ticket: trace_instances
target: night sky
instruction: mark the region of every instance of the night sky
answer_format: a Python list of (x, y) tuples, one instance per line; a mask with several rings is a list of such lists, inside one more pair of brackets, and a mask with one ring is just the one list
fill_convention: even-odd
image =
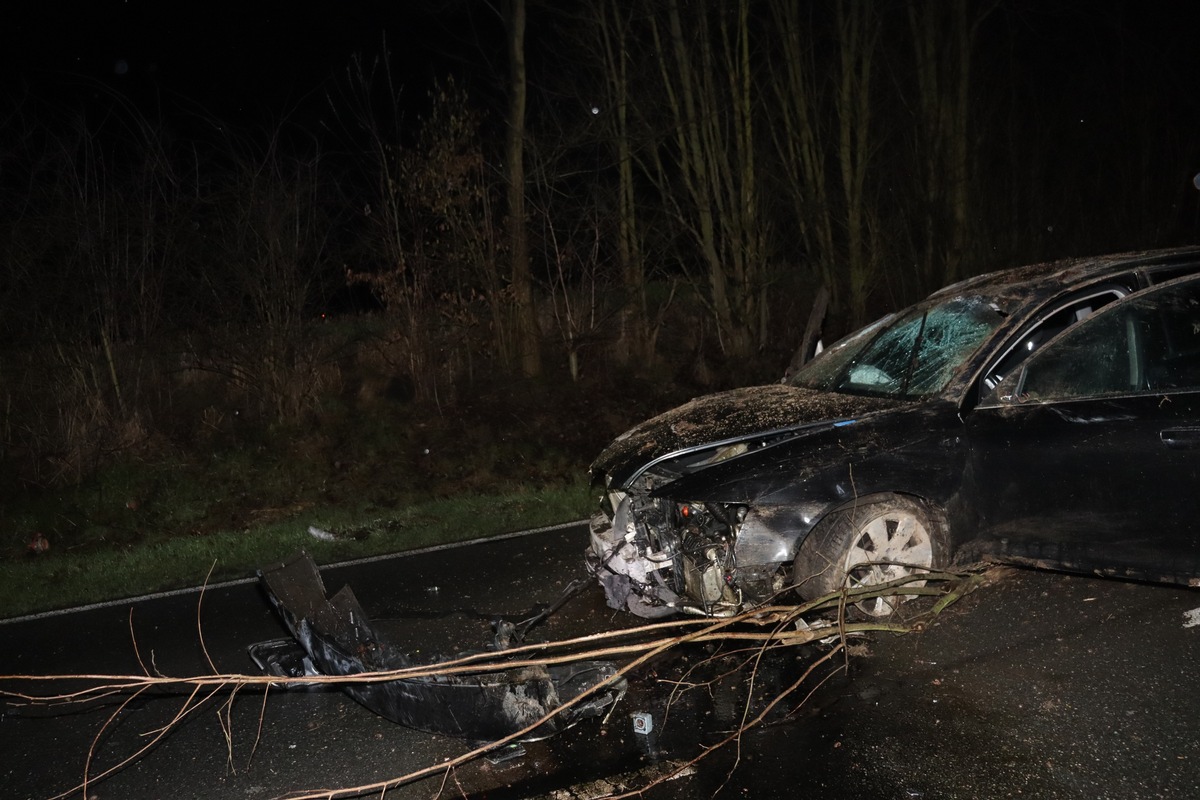
[[(330, 103), (355, 53), (370, 61), (388, 49), (406, 120), (416, 120), (431, 82), (452, 72), (497, 127), (504, 123), (506, 66), (500, 4), (479, 0), (374, 0), (346, 3), (176, 3), (157, 0), (96, 0), (84, 3), (24, 3), (9, 11), (0, 32), (0, 61), (5, 79), (0, 91), (0, 110), (6, 98), (67, 112), (78, 106), (110, 107), (112, 97), (128, 97), (143, 114), (181, 129), (200, 120), (218, 120), (253, 131), (269, 131), (285, 119), (313, 132), (330, 123)], [(981, 29), (972, 66), (972, 91), (986, 92), (1019, 115), (1019, 120), (974, 118), (976, 132), (1012, 129), (1003, 135), (1078, 166), (1061, 181), (1096, 184), (1079, 190), (1101, 202), (1122, 190), (1106, 185), (1105, 175), (1123, 172), (1110, 186), (1128, 185), (1132, 160), (1143, 157), (1147, 139), (1164, 142), (1164, 151), (1183, 154), (1168, 168), (1188, 193), (1200, 165), (1200, 46), (1196, 45), (1200, 3), (1177, 0), (1145, 3), (1086, 0), (998, 0)], [(584, 78), (572, 72), (570, 47), (549, 34), (554, 18), (579, 5), (529, 0), (530, 124), (551, 104), (593, 105)], [(993, 169), (1010, 170), (1009, 146), (992, 141), (982, 157)], [(895, 65), (881, 64), (876, 81), (885, 86)], [(898, 42), (909, 32), (895, 31)]]
[[(156, 0), (98, 0), (76, 3), (24, 2), (7, 11), (0, 37), (6, 92), (61, 97), (110, 85), (150, 108), (187, 101), (227, 121), (290, 113), (311, 103), (330, 78), (344, 71), (353, 54), (378, 55), (386, 38), (399, 80), (409, 94), (421, 95), (433, 77), (453, 72), (492, 91), (503, 78), (503, 42), (497, 4), (478, 0), (426, 0), (304, 3), (236, 2), (175, 3)], [(1128, 109), (1147, 93), (1160, 98), (1160, 125), (1191, 124), (1200, 118), (1200, 48), (1195, 44), (1200, 16), (1193, 2), (1096, 2), (1092, 0), (1009, 0), (990, 16), (982, 38), (1016, 35), (1016, 50), (1007, 54), (1020, 64), (1027, 90), (1044, 99), (1048, 113), (1061, 114), (1086, 127)], [(537, 17), (564, 5), (530, 6), (530, 58), (553, 50), (553, 41), (537, 35)], [(987, 62), (974, 64), (979, 76), (988, 74)]]
[(180, 3), (151, 0), (98, 0), (84, 3), (22, 3), (7, 12), (0, 43), (8, 94), (26, 91), (40, 98), (65, 98), (110, 86), (135, 99), (146, 112), (190, 103), (219, 118), (235, 122), (290, 113), (318, 102), (329, 79), (344, 72), (355, 52), (371, 59), (382, 51), (385, 38), (401, 84), (423, 91), (433, 76), (460, 68), (464, 59), (479, 65), (482, 55), (474, 45), (478, 27), (496, 26), (496, 16), (485, 4), (435, 13), (423, 11), (421, 2), (282, 3), (228, 2)]
[[(64, 96), (87, 91), (89, 82), (114, 87), (146, 106), (189, 101), (228, 121), (289, 112), (308, 103), (330, 77), (342, 72), (355, 52), (374, 58), (386, 37), (400, 81), (411, 94), (421, 94), (434, 76), (453, 71), (493, 87), (503, 74), (503, 43), (496, 5), (481, 0), (392, 2), (308, 3), (229, 2), (179, 3), (156, 0), (96, 0), (76, 3), (40, 2), (15, 4), (0, 31), (0, 48), (7, 95), (27, 91), (37, 96)], [(1173, 100), (1162, 105), (1163, 123), (1199, 119), (1200, 47), (1196, 46), (1198, 5), (1190, 2), (1118, 2), (1021, 0), (1006, 2), (989, 20), (993, 33), (1016, 31), (1019, 52), (1011, 53), (1025, 68), (1024, 79), (1046, 99), (1047, 110), (1074, 116), (1086, 127), (1098, 115), (1118, 113), (1145, 91)], [(544, 10), (533, 4), (530, 13), (532, 57), (553, 47), (532, 30)], [(975, 65), (985, 75), (987, 63)]]

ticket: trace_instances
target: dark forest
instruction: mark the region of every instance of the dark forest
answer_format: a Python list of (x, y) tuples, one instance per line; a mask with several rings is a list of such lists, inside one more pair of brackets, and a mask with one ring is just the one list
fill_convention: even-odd
[(830, 298), (822, 329), (826, 341), (943, 285), (981, 272), (1057, 258), (1192, 243), (1200, 225), (1197, 54), (1185, 5), (1116, 3), (730, 0), (726, 2), (591, 0), (560, 3), (510, 0), (502, 7), (450, 3), (415, 12), (422, 26), (371, 29), (374, 44), (357, 48), (307, 87), (240, 76), (236, 102), (201, 81), (167, 88), (164, 79), (32, 71), (8, 82), (0, 104), (0, 454), (6, 481), (42, 487), (82, 479), (106, 461), (155, 448), (195, 446), (228, 423), (311, 427), (325, 414), (362, 411), (381, 398), (408, 406), (451, 407), (498, 381), (585, 385), (601, 404), (638, 378), (699, 390), (779, 379), (801, 339), (818, 294)]

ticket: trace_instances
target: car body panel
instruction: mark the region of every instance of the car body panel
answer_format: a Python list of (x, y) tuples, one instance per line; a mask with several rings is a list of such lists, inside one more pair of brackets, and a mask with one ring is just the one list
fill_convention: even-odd
[(831, 394), (780, 384), (737, 389), (696, 399), (644, 422), (618, 437), (594, 462), (591, 471), (608, 473), (616, 486), (628, 485), (642, 471), (666, 456), (681, 456), (693, 451), (696, 447), (711, 448), (753, 439), (778, 439), (792, 434), (803, 435), (804, 428), (819, 423), (827, 425), (856, 418), (876, 410), (897, 406), (894, 400)]
[(1170, 447), (1162, 440), (1162, 431), (1194, 428), (1200, 424), (1200, 405), (1194, 396), (1148, 396), (976, 411), (969, 422), (973, 473), (986, 489), (975, 487), (970, 494), (979, 511), (978, 529), (988, 555), (1055, 564), (1065, 569), (1187, 583), (1200, 574), (1200, 529), (1196, 525), (1196, 490), (1200, 485), (1200, 450)]

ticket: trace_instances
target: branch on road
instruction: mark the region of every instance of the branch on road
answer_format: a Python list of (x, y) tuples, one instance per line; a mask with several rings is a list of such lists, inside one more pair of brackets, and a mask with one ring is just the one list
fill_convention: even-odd
[[(519, 740), (595, 694), (610, 688), (653, 660), (689, 644), (730, 642), (753, 646), (754, 656), (743, 661), (753, 680), (761, 655), (771, 650), (823, 642), (831, 648), (754, 715), (747, 708), (737, 729), (671, 772), (618, 797), (630, 797), (690, 769), (717, 750), (739, 742), (745, 732), (761, 724), (770, 712), (809, 684), (818, 667), (848, 656), (847, 638), (872, 632), (905, 633), (920, 629), (934, 616), (982, 583), (979, 573), (936, 572), (913, 575), (881, 585), (842, 590), (803, 604), (772, 604), (725, 619), (680, 619), (562, 640), (529, 644), (497, 652), (483, 652), (428, 665), (348, 675), (308, 675), (296, 678), (228, 673), (175, 677), (158, 674), (126, 675), (81, 674), (61, 675), (0, 675), (0, 683), (33, 686), (27, 689), (0, 688), (0, 695), (23, 704), (53, 706), (93, 703), (120, 697), (127, 698), (105, 722), (95, 738), (82, 782), (54, 799), (72, 796), (146, 755), (187, 716), (219, 695), (233, 696), (245, 689), (286, 685), (344, 685), (479, 674), (600, 659), (627, 658), (614, 675), (570, 699), (518, 731), (454, 757), (408, 773), (357, 786), (300, 791), (287, 795), (288, 800), (312, 800), (386, 793), (390, 789), (436, 775), (452, 776), (457, 768)], [(130, 756), (94, 775), (90, 773), (97, 743), (134, 698), (152, 690), (184, 691), (184, 703), (168, 724), (147, 734), (149, 742)], [(928, 610), (902, 621), (848, 621), (846, 610), (874, 598), (897, 595), (937, 597)], [(795, 708), (801, 707), (817, 686), (845, 668), (845, 663), (813, 685)], [(805, 621), (832, 612), (836, 619), (820, 624)], [(64, 692), (53, 687), (67, 683), (84, 685)]]

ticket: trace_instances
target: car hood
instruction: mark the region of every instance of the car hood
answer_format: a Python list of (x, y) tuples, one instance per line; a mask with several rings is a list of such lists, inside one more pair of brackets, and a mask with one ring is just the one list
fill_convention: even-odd
[(865, 414), (896, 407), (907, 402), (893, 399), (848, 395), (778, 384), (744, 388), (700, 397), (640, 424), (620, 436), (605, 449), (592, 465), (592, 474), (624, 472), (668, 454), (708, 444), (723, 443), (763, 433), (775, 434), (808, 427), (821, 422), (855, 419)]

